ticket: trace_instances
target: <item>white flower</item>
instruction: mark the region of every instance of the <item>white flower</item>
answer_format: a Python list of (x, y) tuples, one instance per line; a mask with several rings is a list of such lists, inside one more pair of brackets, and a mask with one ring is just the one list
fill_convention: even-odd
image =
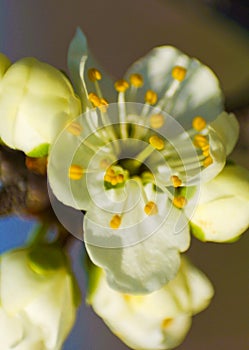
[(132, 349), (155, 350), (163, 349), (164, 350), (171, 349), (179, 345), (185, 337), (191, 325), (192, 315), (198, 313), (207, 307), (213, 295), (213, 289), (211, 284), (205, 275), (195, 267), (187, 260), (187, 259), (182, 258), (181, 266), (175, 279), (161, 289), (151, 294), (145, 295), (134, 295), (122, 294), (111, 289), (106, 282), (104, 271), (99, 269), (90, 273), (90, 279), (91, 283), (88, 297), (88, 301), (92, 306), (94, 310), (104, 321), (113, 332), (117, 336)]
[(78, 290), (63, 254), (58, 248), (38, 246), (37, 248), (22, 249), (8, 252), (2, 255), (0, 259), (0, 337), (1, 349), (8, 350), (59, 350), (72, 327), (75, 321), (77, 303), (76, 299)]
[(64, 74), (48, 64), (39, 61), (33, 58), (23, 58), (12, 65), (6, 70), (6, 60), (1, 59), (0, 55), (0, 136), (5, 144), (12, 148), (21, 150), (33, 157), (38, 157), (46, 155), (50, 144), (67, 123), (81, 113), (81, 104), (79, 99), (75, 94), (69, 81)]
[[(154, 50), (131, 67), (126, 75), (128, 80), (118, 80), (114, 85), (117, 96), (117, 103), (107, 104), (105, 90), (102, 91), (102, 75), (99, 70), (88, 66), (86, 39), (79, 30), (69, 48), (69, 65), (85, 108), (85, 113), (69, 125), (61, 134), (51, 148), (48, 170), (49, 182), (54, 193), (61, 202), (76, 209), (87, 211), (84, 221), (84, 237), (88, 253), (95, 264), (104, 268), (107, 273), (107, 280), (112, 287), (123, 292), (132, 293), (147, 293), (160, 288), (176, 275), (180, 262), (180, 253), (189, 247), (189, 229), (185, 211), (191, 214), (196, 203), (188, 204), (188, 197), (193, 193), (193, 186), (198, 186), (201, 181), (209, 181), (221, 171), (225, 164), (226, 156), (233, 148), (238, 136), (238, 124), (234, 116), (223, 112), (222, 95), (216, 78), (211, 70), (195, 59), (191, 59), (173, 47), (163, 46)], [(63, 214), (55, 210), (61, 222), (65, 219)]]
[(204, 241), (222, 242), (236, 240), (249, 226), (249, 171), (239, 166), (228, 164), (219, 175), (209, 182), (201, 186), (200, 198), (199, 203), (193, 216), (191, 219), (191, 225), (193, 233), (200, 239)]

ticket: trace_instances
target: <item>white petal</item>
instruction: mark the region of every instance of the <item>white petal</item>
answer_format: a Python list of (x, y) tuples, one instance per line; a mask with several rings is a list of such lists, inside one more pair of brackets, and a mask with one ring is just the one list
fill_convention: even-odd
[(212, 284), (202, 271), (198, 269), (185, 258), (182, 261), (181, 271), (183, 271), (188, 287), (190, 298), (190, 303), (188, 307), (192, 314), (195, 314), (200, 312), (206, 308), (209, 305), (210, 301), (214, 294), (214, 290)]
[[(71, 76), (76, 90), (79, 95), (82, 99), (83, 105), (83, 110), (85, 110), (87, 103), (88, 97), (88, 93), (94, 91), (94, 86), (92, 82), (90, 82), (88, 77), (86, 73), (89, 68), (96, 68), (100, 70), (102, 74), (103, 78), (103, 84), (105, 87), (104, 93), (104, 97), (110, 102), (115, 102), (113, 85), (112, 81), (99, 65), (93, 57), (91, 53), (88, 48), (87, 39), (79, 27), (76, 32), (76, 33), (70, 44), (68, 52), (68, 65)], [(81, 80), (80, 71), (80, 66), (81, 66), (83, 77)]]
[(191, 220), (193, 227), (193, 231), (196, 236), (205, 241), (210, 241), (221, 242), (234, 239), (245, 231), (249, 225), (249, 175), (248, 171), (237, 166), (226, 166), (222, 172), (214, 179), (201, 187), (200, 203), (196, 210)]
[(226, 155), (229, 155), (235, 146), (237, 142), (239, 135), (239, 124), (234, 114), (230, 113), (230, 114), (224, 112), (218, 116), (210, 125), (211, 128), (213, 128), (220, 138), (224, 145), (226, 151)]
[(132, 73), (139, 73), (143, 75), (145, 82), (144, 87), (138, 90), (141, 103), (146, 89), (151, 89), (156, 91), (160, 98), (168, 90), (173, 80), (171, 74), (173, 67), (178, 65), (187, 68), (187, 73), (174, 97), (170, 113), (175, 117), (187, 128), (191, 127), (191, 122), (193, 117), (200, 115), (208, 120), (212, 120), (223, 111), (223, 98), (217, 78), (209, 68), (203, 65), (197, 59), (192, 59), (173, 47), (167, 46), (163, 46), (154, 49), (143, 58), (134, 63), (125, 75), (127, 78)]
[(40, 328), (47, 347), (53, 349), (61, 346), (74, 322), (75, 314), (73, 306), (71, 282), (70, 277), (63, 272), (58, 271), (55, 276), (52, 284), (48, 286), (40, 296), (31, 300), (24, 310), (33, 324)]
[[(172, 206), (169, 216), (163, 225), (149, 235), (143, 235), (143, 230), (148, 229), (149, 225), (143, 220), (141, 225), (128, 227), (123, 229), (114, 230), (110, 229), (108, 230), (102, 225), (97, 224), (94, 219), (99, 220), (101, 213), (89, 211), (85, 218), (84, 224), (86, 247), (91, 258), (95, 264), (106, 269), (109, 284), (115, 289), (129, 293), (147, 293), (158, 289), (174, 277), (179, 267), (180, 260), (179, 252), (186, 249), (189, 245), (189, 230), (187, 222), (183, 213)], [(130, 233), (138, 239), (131, 245), (131, 238), (127, 241), (127, 237)]]
[[(0, 297), (1, 295), (1, 302), (4, 307), (8, 312), (13, 313), (17, 312), (30, 302), (31, 299), (35, 298), (44, 291), (51, 282), (51, 278), (44, 279), (43, 276), (37, 274), (33, 272), (29, 266), (27, 257), (26, 252), (22, 251), (14, 251), (2, 255), (0, 269), (1, 267), (1, 282), (0, 286), (1, 290)], [(18, 290), (16, 287), (18, 280)]]

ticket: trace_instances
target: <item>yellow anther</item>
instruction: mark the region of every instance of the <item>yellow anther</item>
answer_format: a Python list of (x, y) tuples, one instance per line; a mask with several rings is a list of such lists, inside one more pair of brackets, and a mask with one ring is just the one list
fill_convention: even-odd
[(172, 324), (173, 320), (173, 318), (167, 318), (163, 320), (161, 324), (161, 328), (164, 330), (165, 330)]
[(150, 117), (150, 126), (156, 129), (157, 129), (163, 126), (164, 122), (164, 118), (163, 115), (159, 114), (155, 114)]
[(106, 174), (111, 175), (109, 176), (114, 176), (115, 175), (115, 171), (110, 167), (109, 167), (106, 172)]
[(208, 145), (203, 147), (202, 148), (202, 154), (206, 157), (210, 156), (210, 146)]
[(111, 184), (112, 186), (116, 186), (118, 182), (117, 179), (116, 175), (115, 178), (114, 176), (111, 180)]
[(117, 81), (116, 81), (114, 85), (117, 92), (124, 92), (129, 88), (129, 84), (126, 80), (122, 79), (121, 79)]
[(118, 174), (116, 178), (118, 183), (123, 183), (124, 181), (124, 175), (120, 174)]
[(106, 174), (104, 177), (104, 181), (111, 183), (112, 177), (111, 176)]
[(181, 186), (182, 182), (179, 178), (178, 176), (174, 175), (172, 177), (171, 175), (171, 180), (174, 187), (176, 188)]
[(94, 82), (102, 79), (102, 75), (100, 71), (95, 68), (92, 68), (88, 70), (88, 76), (90, 80)]
[(110, 227), (113, 229), (118, 229), (120, 227), (121, 223), (121, 216), (116, 214), (116, 215), (113, 216), (110, 222)]
[(82, 127), (79, 123), (75, 122), (73, 122), (69, 124), (66, 128), (68, 132), (76, 136), (79, 136), (81, 133), (83, 128)]
[(177, 196), (179, 197), (174, 197), (173, 202), (174, 206), (180, 209), (184, 208), (187, 203), (187, 201), (185, 197), (183, 196)]
[(181, 81), (179, 82), (183, 81), (186, 75), (187, 70), (185, 70), (187, 69), (181, 66), (175, 66), (172, 70), (172, 77), (176, 80)]
[(193, 119), (192, 124), (193, 128), (197, 131), (201, 131), (201, 130), (205, 129), (206, 125), (206, 120), (200, 116), (197, 116)]
[(74, 164), (69, 167), (68, 175), (70, 179), (75, 180), (80, 180), (84, 174), (84, 170), (81, 166)]
[(142, 87), (144, 82), (143, 79), (142, 75), (140, 74), (135, 73), (130, 76), (130, 81), (131, 85), (132, 85), (137, 88), (138, 88)]
[(93, 104), (94, 107), (98, 107), (101, 106), (101, 99), (94, 93), (89, 93), (88, 97), (89, 101)]
[(203, 166), (206, 167), (207, 167), (213, 163), (213, 160), (210, 155), (208, 156), (207, 156), (203, 162)]
[(147, 90), (145, 94), (145, 102), (148, 104), (152, 105), (156, 104), (158, 96), (157, 97), (157, 93), (152, 90)]
[(156, 135), (154, 135), (149, 138), (149, 142), (154, 148), (158, 150), (162, 150), (163, 149), (165, 145), (163, 140)]
[(154, 201), (150, 201), (145, 205), (144, 210), (144, 211), (148, 216), (155, 215), (158, 213), (158, 208), (156, 204), (157, 203), (152, 202)]
[(201, 148), (208, 145), (208, 140), (206, 136), (200, 134), (196, 134), (198, 135), (195, 135), (194, 140), (193, 142), (196, 147)]

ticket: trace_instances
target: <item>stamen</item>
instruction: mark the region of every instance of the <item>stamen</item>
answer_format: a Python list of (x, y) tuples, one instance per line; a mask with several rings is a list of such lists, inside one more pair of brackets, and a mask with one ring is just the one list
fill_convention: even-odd
[(155, 114), (150, 117), (150, 126), (153, 128), (157, 129), (162, 127), (164, 123), (164, 119), (163, 115), (159, 114)]
[(151, 201), (147, 202), (147, 203), (144, 208), (144, 213), (145, 211), (146, 215), (150, 216), (155, 215), (158, 213), (158, 208), (156, 204), (157, 203), (152, 202), (154, 201)]
[(173, 184), (174, 187), (177, 188), (181, 186), (182, 182), (179, 178), (178, 176), (174, 175), (172, 177), (171, 175), (171, 180)]
[(187, 201), (185, 197), (183, 196), (177, 196), (179, 197), (174, 197), (173, 201), (173, 205), (178, 208), (181, 209), (185, 207), (187, 203)]
[(116, 167), (119, 169), (116, 171), (111, 167), (109, 167), (106, 171), (105, 175), (104, 176), (104, 181), (107, 182), (113, 186), (116, 186), (118, 184), (122, 184), (125, 180), (125, 175), (119, 172), (123, 170), (121, 167)]
[(209, 144), (208, 141), (207, 137), (203, 135), (199, 134), (195, 135), (193, 142), (194, 144), (197, 148), (201, 148), (208, 145)]
[(158, 98), (157, 93), (151, 90), (147, 90), (145, 94), (145, 102), (150, 105), (152, 105), (156, 104)]
[(114, 85), (117, 92), (124, 92), (129, 88), (129, 84), (126, 80), (122, 79), (121, 79), (117, 81), (116, 81)]
[(91, 92), (90, 94), (89, 92), (88, 98), (90, 102), (91, 102), (94, 107), (98, 107), (102, 105), (101, 100), (96, 94)]
[(120, 227), (122, 219), (121, 220), (121, 216), (116, 214), (117, 215), (114, 215), (110, 221), (110, 224), (109, 224), (112, 229), (118, 229)]
[(202, 154), (206, 157), (208, 157), (210, 154), (210, 145), (209, 144), (201, 148), (202, 152)]
[(90, 68), (88, 71), (88, 75), (89, 79), (93, 82), (98, 81), (102, 79), (102, 75), (100, 71), (95, 68)]
[(79, 136), (81, 133), (83, 129), (83, 128), (80, 124), (76, 122), (73, 122), (69, 124), (66, 128), (68, 132), (76, 136)]
[(180, 82), (184, 80), (186, 75), (187, 70), (185, 70), (187, 69), (181, 66), (175, 66), (172, 70), (172, 76), (174, 79), (179, 81)]
[(165, 330), (172, 324), (173, 320), (173, 318), (167, 318), (163, 320), (161, 326), (162, 329)]
[(68, 171), (68, 175), (70, 179), (75, 180), (79, 180), (83, 177), (84, 173), (84, 169), (81, 166), (74, 164), (70, 166)]
[(130, 76), (130, 81), (131, 85), (135, 87), (135, 88), (139, 88), (142, 87), (144, 83), (142, 75), (137, 73), (135, 73)]
[(200, 116), (197, 116), (193, 119), (192, 124), (193, 128), (197, 131), (203, 131), (201, 130), (205, 129), (206, 125), (207, 124), (205, 119), (204, 118)]
[(207, 167), (213, 163), (213, 158), (212, 160), (211, 156), (208, 156), (208, 158), (207, 156), (203, 162), (203, 166), (206, 167)]
[(165, 144), (163, 140), (156, 135), (154, 135), (149, 138), (149, 142), (154, 148), (158, 150), (162, 150), (165, 146)]

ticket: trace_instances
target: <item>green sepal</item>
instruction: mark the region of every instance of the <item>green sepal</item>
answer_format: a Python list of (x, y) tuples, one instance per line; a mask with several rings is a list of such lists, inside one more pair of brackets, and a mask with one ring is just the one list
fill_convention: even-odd
[(198, 239), (203, 242), (206, 242), (205, 234), (203, 230), (198, 226), (195, 224), (191, 222), (190, 223), (190, 229), (192, 234)]
[(44, 275), (55, 271), (68, 266), (67, 258), (61, 249), (57, 245), (51, 244), (40, 244), (42, 245), (37, 244), (30, 247), (30, 250), (28, 256), (30, 266), (33, 271), (38, 274)]
[(31, 151), (27, 153), (27, 156), (37, 158), (43, 157), (47, 155), (48, 155), (49, 151), (49, 149), (50, 145), (47, 143), (43, 143), (45, 144), (42, 144), (35, 148)]

